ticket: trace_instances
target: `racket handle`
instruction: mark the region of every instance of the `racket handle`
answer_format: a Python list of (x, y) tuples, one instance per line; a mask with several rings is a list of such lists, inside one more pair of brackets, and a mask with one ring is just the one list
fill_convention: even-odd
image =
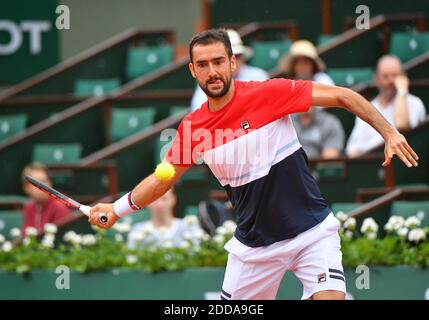
[[(90, 206), (82, 205), (79, 208), (79, 210), (87, 216), (89, 217), (90, 216), (90, 212), (91, 208)], [(102, 213), (99, 214), (99, 219), (100, 223), (105, 224), (107, 223), (108, 219), (106, 214)]]

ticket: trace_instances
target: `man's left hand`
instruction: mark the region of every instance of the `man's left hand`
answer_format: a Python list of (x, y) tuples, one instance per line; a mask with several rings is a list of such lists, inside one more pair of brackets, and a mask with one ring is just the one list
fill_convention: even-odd
[(419, 158), (418, 156), (408, 143), (403, 135), (396, 130), (394, 130), (385, 140), (385, 151), (384, 149), (385, 156), (385, 160), (382, 164), (384, 167), (389, 165), (394, 155), (398, 156), (399, 159), (408, 167), (412, 167), (412, 166), (416, 167), (418, 165), (417, 161)]

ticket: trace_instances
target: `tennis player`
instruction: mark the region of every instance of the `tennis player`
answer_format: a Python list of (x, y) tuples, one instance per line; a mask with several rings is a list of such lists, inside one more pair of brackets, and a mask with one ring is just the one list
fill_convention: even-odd
[[(402, 135), (384, 119), (382, 115), (366, 100), (359, 94), (349, 89), (306, 81), (283, 79), (274, 79), (261, 82), (249, 82), (233, 81), (232, 74), (236, 67), (236, 62), (227, 33), (217, 28), (195, 35), (189, 46), (190, 57), (189, 70), (209, 99), (200, 108), (186, 116), (180, 124), (177, 135), (165, 159), (175, 166), (175, 176), (167, 182), (160, 181), (152, 174), (143, 180), (131, 191), (112, 204), (98, 204), (91, 209), (90, 223), (106, 228), (111, 226), (120, 218), (150, 204), (166, 192), (194, 164), (204, 161), (227, 192), (238, 216), (237, 227), (233, 238), (226, 243), (225, 248), (229, 253), (227, 267), (221, 294), (221, 299), (275, 299), (279, 285), (286, 271), (292, 270), (304, 286), (302, 299), (344, 299), (346, 290), (340, 241), (338, 233), (339, 224), (324, 200), (314, 179), (309, 171), (306, 155), (300, 144), (289, 115), (298, 112), (307, 112), (311, 106), (338, 107), (348, 110), (374, 127), (385, 140), (385, 160), (382, 165), (388, 166), (395, 154), (409, 167), (417, 166), (418, 157)], [(98, 224), (98, 215), (101, 211), (107, 213), (109, 220), (107, 225)]]

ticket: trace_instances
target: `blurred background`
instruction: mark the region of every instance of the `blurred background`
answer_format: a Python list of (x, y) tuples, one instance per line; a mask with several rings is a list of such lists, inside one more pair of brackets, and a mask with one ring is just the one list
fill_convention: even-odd
[[(350, 137), (356, 124), (354, 115), (339, 109), (330, 109), (322, 115), (307, 115), (294, 119), (294, 123), (301, 123), (302, 139), (308, 142), (309, 165), (334, 213), (342, 212), (358, 221), (355, 230), (365, 233), (361, 228), (363, 220), (370, 217), (379, 227), (377, 237), (382, 238), (389, 232), (383, 228), (392, 216), (417, 217), (421, 228), (429, 226), (429, 124), (427, 116), (429, 105), (429, 1), (349, 0), (264, 1), (190, 0), (173, 1), (169, 0), (68, 0), (20, 1), (4, 0), (1, 5), (0, 19), (0, 232), (6, 241), (13, 241), (12, 229), (20, 228), (24, 239), (26, 226), (34, 227), (41, 237), (46, 223), (55, 223), (61, 236), (70, 230), (80, 234), (95, 234), (82, 214), (74, 212), (56, 216), (57, 208), (48, 210), (21, 178), (24, 168), (34, 162), (44, 165), (29, 168), (56, 188), (83, 203), (110, 202), (130, 190), (143, 178), (152, 172), (162, 157), (161, 149), (169, 142), (159, 140), (163, 129), (176, 128), (183, 117), (189, 112), (196, 85), (188, 70), (188, 44), (193, 35), (208, 28), (221, 27), (236, 30), (241, 38), (236, 46), (252, 50), (243, 63), (261, 70), (268, 76), (326, 81), (350, 88), (382, 105), (383, 91), (386, 96), (385, 108), (396, 110), (399, 96), (403, 97), (408, 121), (398, 121), (393, 111), (386, 111), (420, 156), (419, 166), (410, 171), (396, 159), (390, 167), (383, 168), (383, 144), (376, 140), (371, 147), (354, 154), (348, 152)], [(171, 210), (176, 218), (196, 217), (205, 233), (215, 237), (216, 232), (208, 227), (207, 218), (217, 227), (236, 217), (226, 194), (204, 164), (191, 168), (176, 186), (177, 201)], [(211, 298), (210, 292), (219, 290), (223, 272), (222, 266), (211, 279), (201, 271), (194, 271), (195, 292), (189, 291), (185, 297), (196, 299)], [(393, 298), (425, 298), (420, 277), (408, 285), (410, 294), (391, 292)], [(152, 220), (150, 209), (144, 209), (128, 221), (131, 226)], [(32, 286), (14, 279), (1, 282), (21, 298), (23, 286)], [(381, 68), (378, 81), (375, 75), (379, 58), (387, 54), (397, 57)], [(299, 58), (310, 63), (310, 72), (301, 75), (297, 66)], [(136, 293), (139, 298), (172, 298), (161, 292), (153, 296)], [(47, 289), (46, 297), (73, 298)], [(92, 297), (113, 298), (104, 291), (100, 288)], [(328, 119), (329, 127), (317, 125), (317, 119)], [(429, 265), (429, 255), (423, 256), (418, 264)], [(29, 298), (37, 297), (35, 288), (26, 291)], [(290, 297), (283, 285), (279, 297)], [(362, 292), (362, 298), (384, 298)], [(388, 282), (385, 278), (379, 282), (380, 289)], [(294, 42), (305, 39), (311, 43), (298, 44)], [(403, 77), (401, 84), (394, 81), (397, 76)], [(0, 270), (7, 262), (5, 257), (0, 263)], [(151, 283), (154, 289), (162, 280)], [(292, 290), (300, 291), (296, 282)], [(50, 212), (41, 218), (44, 209)]]

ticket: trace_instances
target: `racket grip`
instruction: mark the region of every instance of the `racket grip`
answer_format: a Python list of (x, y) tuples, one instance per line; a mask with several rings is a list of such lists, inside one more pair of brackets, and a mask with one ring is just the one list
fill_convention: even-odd
[[(87, 216), (90, 216), (90, 212), (91, 208), (90, 206), (82, 205), (79, 208), (79, 210)], [(107, 223), (108, 219), (106, 214), (104, 213), (100, 213), (99, 215), (99, 219), (100, 223), (105, 224)]]

